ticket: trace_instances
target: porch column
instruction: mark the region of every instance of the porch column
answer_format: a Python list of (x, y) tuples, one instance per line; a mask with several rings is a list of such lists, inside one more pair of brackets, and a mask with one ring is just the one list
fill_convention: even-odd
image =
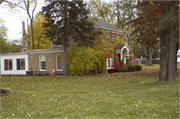
[(120, 58), (121, 62), (123, 58), (123, 51), (121, 49), (121, 60)]

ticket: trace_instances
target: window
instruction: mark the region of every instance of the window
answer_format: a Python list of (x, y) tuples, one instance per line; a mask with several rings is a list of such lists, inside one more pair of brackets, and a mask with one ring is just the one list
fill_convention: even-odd
[(63, 67), (62, 65), (63, 57), (59, 54), (57, 54), (56, 57), (56, 67), (57, 71), (62, 71)]
[(40, 71), (45, 71), (46, 70), (45, 59), (45, 55), (40, 55), (39, 58), (39, 62), (40, 66), (39, 64)]
[(5, 59), (4, 62), (4, 70), (12, 70), (12, 59)]
[(110, 32), (108, 32), (107, 40), (108, 44), (110, 42), (112, 42), (112, 33)]
[(25, 59), (23, 58), (21, 59), (17, 59), (17, 70), (25, 70)]
[(111, 58), (107, 58), (107, 69), (112, 69), (113, 67), (112, 68), (113, 63), (112, 65), (113, 59)]

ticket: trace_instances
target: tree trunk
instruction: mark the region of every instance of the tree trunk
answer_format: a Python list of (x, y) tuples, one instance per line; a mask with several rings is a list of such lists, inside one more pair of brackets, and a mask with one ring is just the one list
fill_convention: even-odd
[(63, 75), (68, 75), (68, 71), (67, 58), (67, 43), (64, 43), (63, 47), (64, 45), (64, 51), (63, 64)]
[(34, 51), (34, 37), (33, 24), (33, 19), (31, 19), (31, 29), (32, 41), (32, 47)]
[[(165, 22), (167, 23), (164, 23), (160, 21), (159, 26), (160, 24), (160, 33), (159, 31), (160, 37), (160, 46), (161, 50), (160, 57), (160, 68), (159, 81), (175, 81), (175, 61), (175, 44), (174, 27), (174, 21), (170, 19), (167, 19), (169, 20)], [(159, 13), (161, 18), (167, 17), (167, 12), (170, 12), (171, 15), (173, 15), (174, 7), (174, 2), (170, 1), (160, 1), (160, 4), (161, 8), (159, 9)], [(163, 25), (168, 25), (170, 26), (163, 27)]]
[(150, 66), (150, 58), (148, 57), (146, 57), (146, 66)]

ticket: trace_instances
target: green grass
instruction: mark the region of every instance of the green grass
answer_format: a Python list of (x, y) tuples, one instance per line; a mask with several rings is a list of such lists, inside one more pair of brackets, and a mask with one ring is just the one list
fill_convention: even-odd
[(66, 118), (64, 117), (71, 118), (171, 118), (179, 118), (179, 78), (174, 82), (169, 83), (163, 82), (158, 82), (158, 78), (157, 74), (136, 75), (132, 76), (128, 75), (121, 75), (124, 73), (118, 73), (114, 74), (110, 74), (93, 76), (67, 77), (44, 76), (30, 77), (1, 77), (1, 87), (9, 90), (12, 92), (7, 96), (1, 96), (1, 118)]

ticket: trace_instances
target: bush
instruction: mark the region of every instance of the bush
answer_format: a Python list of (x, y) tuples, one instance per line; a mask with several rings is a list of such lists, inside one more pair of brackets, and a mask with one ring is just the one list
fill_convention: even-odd
[(136, 71), (136, 66), (134, 65), (128, 65), (127, 69), (128, 67), (128, 71)]
[(142, 67), (141, 65), (135, 65), (136, 67), (136, 71), (141, 71)]
[(128, 70), (127, 65), (123, 65), (122, 67), (121, 65), (120, 72), (127, 72)]
[(108, 73), (114, 73), (114, 69), (108, 69)]
[(124, 64), (123, 59), (121, 62), (120, 60), (121, 66), (120, 66), (121, 68)]
[(118, 69), (114, 69), (114, 72), (120, 72), (120, 71), (119, 67)]
[[(97, 67), (98, 72), (102, 72), (102, 68), (105, 68), (103, 67), (102, 66), (102, 62), (104, 65), (106, 60), (103, 59), (104, 54), (103, 51), (94, 50), (94, 49), (87, 47), (89, 48), (83, 47), (79, 47), (74, 44), (75, 45), (70, 45), (72, 46), (68, 49), (67, 53), (68, 61), (67, 59), (68, 69), (68, 75), (74, 76), (75, 75), (84, 75), (89, 74), (89, 71), (95, 67)], [(57, 56), (61, 57), (62, 57), (62, 58), (57, 61), (61, 61), (62, 65), (63, 65), (63, 57), (63, 53), (62, 53)]]
[(112, 67), (115, 69), (117, 69), (121, 66), (121, 62), (111, 62), (113, 63)]

